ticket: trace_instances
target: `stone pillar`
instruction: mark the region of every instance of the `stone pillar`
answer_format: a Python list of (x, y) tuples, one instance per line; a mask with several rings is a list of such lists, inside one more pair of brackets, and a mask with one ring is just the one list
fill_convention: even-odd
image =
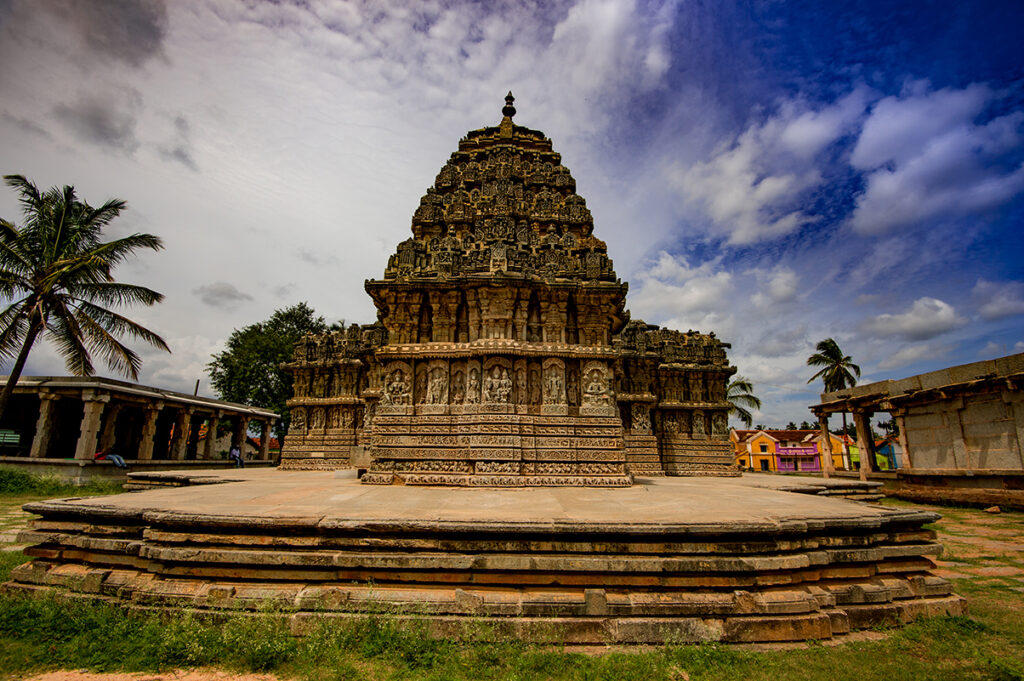
[(247, 435), (250, 418), (243, 415), (237, 415), (235, 418), (235, 426), (233, 431), (232, 444), (238, 446), (241, 451)]
[(116, 442), (116, 429), (118, 417), (122, 407), (122, 403), (110, 403), (108, 407), (99, 441), (99, 449), (106, 452), (115, 446)]
[(912, 469), (912, 462), (907, 444), (907, 440), (905, 416), (905, 412), (901, 411), (890, 414), (895, 419), (897, 427), (898, 441), (902, 451), (902, 469)]
[(164, 404), (160, 400), (145, 408), (145, 420), (141, 431), (139, 451), (137, 456), (139, 460), (152, 460), (154, 445), (154, 440), (157, 430), (157, 421)]
[(52, 393), (42, 392), (38, 395), (40, 399), (40, 408), (33, 441), (31, 445), (29, 456), (35, 458), (44, 458), (47, 453), (52, 433), (54, 429), (55, 405), (60, 396)]
[(191, 416), (193, 410), (189, 407), (183, 407), (179, 409), (174, 428), (174, 432), (171, 444), (170, 458), (174, 460), (184, 460), (186, 453), (188, 441), (188, 433)]
[(110, 398), (107, 394), (97, 394), (91, 391), (83, 391), (84, 409), (79, 436), (75, 452), (75, 459), (82, 460), (92, 460), (97, 450), (97, 443), (102, 415), (105, 407)]
[(833, 463), (831, 441), (830, 434), (828, 428), (828, 415), (822, 412), (818, 417), (820, 428), (822, 446), (820, 448), (822, 460), (822, 473), (824, 478), (830, 478), (831, 474), (834, 470)]
[(217, 433), (220, 419), (223, 413), (218, 411), (210, 415), (207, 421), (207, 433), (203, 449), (202, 458), (206, 460), (211, 460), (214, 458)]
[(269, 446), (271, 425), (271, 421), (268, 419), (262, 422), (261, 427), (261, 434), (259, 454), (258, 458), (261, 460), (269, 460)]
[(860, 461), (860, 479), (866, 482), (868, 471), (874, 471), (874, 444), (870, 432), (870, 427), (869, 422), (870, 414), (862, 411), (854, 411), (853, 416), (856, 428)]

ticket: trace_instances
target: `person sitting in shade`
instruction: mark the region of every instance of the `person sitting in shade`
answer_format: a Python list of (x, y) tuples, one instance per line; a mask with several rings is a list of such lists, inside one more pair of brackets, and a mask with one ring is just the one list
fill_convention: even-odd
[(119, 455), (107, 451), (107, 452), (100, 450), (94, 456), (94, 460), (107, 460), (112, 462), (117, 468), (127, 470), (128, 467), (124, 459)]
[(238, 445), (233, 444), (229, 451), (228, 458), (235, 462), (235, 468), (244, 468), (244, 462)]

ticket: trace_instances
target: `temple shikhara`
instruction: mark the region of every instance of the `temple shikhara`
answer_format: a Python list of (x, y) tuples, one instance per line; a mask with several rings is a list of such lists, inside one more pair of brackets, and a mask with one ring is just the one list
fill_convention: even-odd
[(604, 242), (594, 235), (594, 220), (568, 169), (543, 133), (512, 123), (516, 111), (509, 93), (500, 124), (467, 133), (412, 216), (412, 234), (389, 259), (382, 278), (364, 284), (378, 311), (378, 322), (303, 339), (288, 366), (294, 379), (290, 429), (281, 458), (284, 469), (348, 468), (356, 454), (368, 454), (372, 462), (362, 482), (370, 484), (521, 486), (629, 486), (633, 475), (737, 475), (728, 440), (727, 380), (736, 369), (728, 364), (725, 344), (711, 334), (670, 330), (631, 320), (625, 304), (628, 285), (617, 278)]

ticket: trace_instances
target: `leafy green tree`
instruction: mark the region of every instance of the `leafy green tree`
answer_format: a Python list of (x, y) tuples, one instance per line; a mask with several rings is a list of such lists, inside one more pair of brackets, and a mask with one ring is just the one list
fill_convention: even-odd
[[(817, 343), (816, 352), (807, 359), (807, 366), (822, 367), (808, 380), (808, 384), (819, 378), (823, 380), (824, 392), (831, 392), (855, 386), (861, 374), (860, 367), (852, 361), (851, 357), (844, 354), (834, 339), (827, 338)], [(847, 433), (847, 425), (846, 412), (842, 412), (843, 433)]]
[(730, 403), (729, 414), (735, 416), (749, 428), (752, 422), (753, 417), (749, 409), (759, 409), (762, 405), (760, 399), (753, 395), (753, 384), (746, 378), (738, 374), (727, 386), (726, 400)]
[(290, 375), (281, 368), (282, 364), (291, 360), (294, 344), (308, 333), (322, 333), (328, 329), (322, 316), (316, 316), (315, 311), (303, 301), (293, 306), (276, 310), (268, 320), (234, 330), (228, 340), (224, 351), (216, 354), (207, 366), (213, 387), (222, 399), (273, 410), (282, 416), (275, 426), (275, 433), (282, 439), (287, 432), (291, 417), (285, 402), (292, 396), (292, 381)]
[(142, 359), (119, 339), (125, 335), (170, 352), (162, 337), (114, 311), (110, 308), (136, 304), (150, 306), (162, 301), (162, 294), (144, 287), (115, 281), (111, 270), (140, 249), (161, 250), (163, 241), (150, 234), (139, 233), (111, 241), (102, 242), (102, 232), (126, 207), (124, 200), (110, 199), (97, 209), (77, 199), (74, 187), (52, 188), (43, 192), (22, 175), (5, 175), (4, 182), (19, 192), (24, 222), (22, 228), (0, 218), (0, 298), (9, 302), (0, 314), (0, 359), (14, 361), (8, 380), (0, 396), (0, 416), (4, 411), (32, 348), (40, 334), (55, 345), (69, 373), (85, 376), (94, 374), (92, 355), (99, 355), (111, 370), (137, 381)]
[(786, 426), (786, 430), (797, 430), (797, 426), (795, 422), (791, 421), (789, 422), (788, 422)]

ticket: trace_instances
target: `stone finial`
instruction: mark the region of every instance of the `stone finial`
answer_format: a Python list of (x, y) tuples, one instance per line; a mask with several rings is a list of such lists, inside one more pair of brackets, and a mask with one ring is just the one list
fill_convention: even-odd
[(511, 91), (509, 91), (505, 98), (505, 105), (502, 109), (502, 113), (504, 117), (512, 118), (516, 114), (516, 110), (513, 104), (515, 98), (514, 97)]

